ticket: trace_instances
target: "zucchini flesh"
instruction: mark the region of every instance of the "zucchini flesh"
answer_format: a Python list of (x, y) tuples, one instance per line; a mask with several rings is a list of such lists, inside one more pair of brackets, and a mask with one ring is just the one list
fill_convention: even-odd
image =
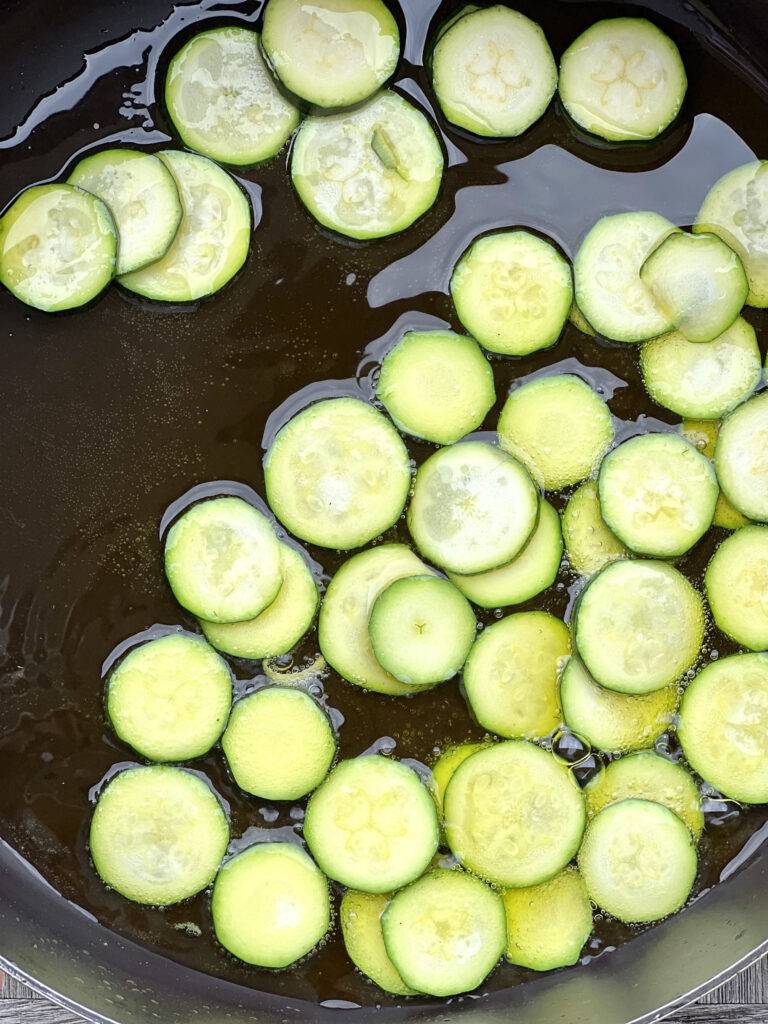
[(504, 909), (500, 896), (477, 878), (457, 871), (439, 869), (431, 872), (394, 896), (383, 914), (383, 931), (387, 952), (409, 986), (434, 996), (445, 997), (477, 988), (496, 965), (504, 949), (506, 935)]
[(586, 820), (584, 797), (568, 768), (547, 751), (525, 740), (507, 740), (477, 752), (460, 764), (449, 783), (444, 798), (445, 833), (449, 847), (463, 865), (489, 882), (512, 888), (534, 885), (547, 880), (563, 869), (579, 848)]
[(377, 597), (389, 584), (404, 577), (421, 575), (430, 570), (406, 545), (385, 544), (357, 554), (342, 565), (329, 584), (321, 608), (318, 626), (319, 645), (327, 663), (349, 682), (373, 691), (394, 696), (400, 696), (418, 692), (419, 688), (401, 682), (385, 670), (375, 658), (368, 630), (370, 612)]
[(497, 448), (482, 442), (467, 442), (440, 450), (424, 462), (418, 470), (408, 511), (408, 525), (416, 546), (424, 556), (449, 571), (461, 574), (480, 573), (508, 562), (519, 553), (533, 533), (538, 513), (539, 495), (527, 471), (518, 461)]
[(126, 149), (109, 149), (92, 155), (78, 162), (68, 179), (68, 183), (100, 198), (108, 208), (114, 220), (119, 239), (115, 273), (121, 275), (140, 268), (159, 259), (166, 253), (174, 238), (182, 218), (182, 206), (173, 176), (160, 159), (152, 154)]
[(593, 778), (585, 788), (588, 817), (595, 817), (604, 807), (625, 799), (641, 799), (653, 801), (668, 807), (687, 825), (694, 838), (698, 840), (704, 828), (701, 795), (695, 781), (684, 766), (649, 750), (646, 750), (612, 761)]
[(511, 392), (499, 417), (498, 430), (500, 445), (525, 464), (536, 481), (547, 491), (555, 491), (579, 482), (594, 472), (615, 437), (612, 415), (606, 404), (588, 384), (571, 373), (538, 378), (523, 384)]
[(768, 307), (768, 160), (748, 163), (726, 174), (715, 183), (707, 195), (697, 216), (693, 231), (715, 233), (740, 256), (746, 271), (749, 284), (748, 305), (760, 308)]
[(437, 197), (442, 178), (444, 159), (437, 135), (423, 113), (396, 93), (383, 91), (363, 106), (347, 113), (307, 118), (300, 127), (292, 150), (291, 173), (294, 186), (303, 204), (320, 224), (342, 235), (361, 240), (379, 238), (403, 231), (430, 208)]
[(718, 493), (717, 481), (710, 461), (693, 445), (679, 435), (668, 433), (649, 433), (633, 437), (616, 448), (605, 459), (600, 470), (598, 488), (602, 515), (612, 532), (634, 552), (663, 558), (680, 556), (696, 544), (712, 524)]
[(226, 726), (232, 700), (232, 678), (228, 666), (202, 638), (188, 634), (175, 633), (151, 640), (130, 651), (110, 674), (107, 686), (107, 714), (118, 737), (147, 759), (155, 761), (182, 761), (204, 756), (217, 741)]
[(768, 526), (748, 525), (736, 531), (719, 546), (706, 569), (705, 586), (708, 601), (716, 624), (720, 630), (740, 645), (755, 651), (768, 650)]
[(179, 303), (192, 302), (217, 292), (234, 277), (244, 264), (248, 254), (252, 227), (251, 209), (245, 195), (228, 173), (208, 159), (196, 154), (178, 151), (165, 151), (157, 154), (174, 178), (183, 208), (182, 220), (172, 244), (161, 258), (145, 267), (120, 277), (119, 283), (129, 291), (152, 300)]
[(416, 773), (407, 766), (379, 755), (364, 755), (340, 763), (309, 799), (304, 824), (304, 837), (313, 855), (325, 874), (346, 886), (365, 892), (382, 893), (389, 892), (408, 884), (424, 872), (438, 848), (439, 830), (435, 806), (431, 795)]
[(537, 886), (506, 890), (503, 895), (507, 926), (507, 942), (506, 957), (509, 962), (537, 971), (547, 971), (577, 963), (583, 948), (592, 931), (593, 923), (592, 908), (583, 879), (575, 867), (570, 866), (553, 878)]
[(574, 629), (575, 645), (582, 660), (595, 680), (603, 686), (621, 693), (644, 694), (676, 684), (697, 659), (704, 637), (704, 609), (700, 595), (680, 572), (665, 562), (646, 560), (624, 560), (610, 564), (592, 579), (580, 596), (575, 612)]
[(328, 716), (312, 697), (300, 689), (266, 686), (236, 702), (222, 740), (222, 748), (237, 785), (246, 792), (265, 799), (283, 801), (300, 799), (316, 788), (326, 776), (336, 754), (336, 740)]
[(196, 894), (212, 882), (229, 843), (229, 825), (219, 800), (210, 786), (198, 776), (180, 768), (161, 765), (125, 769), (112, 779), (100, 794), (90, 826), (89, 847), (96, 871), (107, 885), (131, 901), (146, 905), (164, 906), (179, 902)]
[(433, 574), (403, 578), (393, 582), (379, 595), (372, 608), (368, 629), (375, 657), (385, 670), (404, 683), (417, 686), (431, 686), (454, 677), (464, 664), (476, 636), (477, 624), (474, 613), (467, 600), (452, 583)]
[(680, 699), (678, 688), (674, 685), (643, 694), (622, 693), (602, 687), (591, 677), (581, 661), (575, 657), (570, 657), (561, 676), (559, 695), (565, 722), (571, 730), (595, 748), (607, 753), (628, 752), (644, 749), (652, 745), (659, 736), (670, 728)]
[(536, 739), (550, 735), (562, 720), (558, 694), (558, 676), (561, 663), (570, 653), (570, 636), (568, 628), (563, 622), (546, 612), (533, 611), (516, 613), (491, 624), (482, 631), (468, 657), (463, 674), (465, 696), (474, 715), (481, 727), (504, 738)]
[(511, 561), (501, 567), (477, 574), (466, 575), (448, 573), (449, 578), (470, 601), (483, 608), (497, 608), (523, 603), (549, 588), (554, 582), (560, 568), (563, 551), (563, 543), (560, 521), (557, 511), (543, 498), (540, 502), (539, 518), (533, 533), (520, 553)]
[(697, 419), (719, 419), (751, 395), (762, 379), (762, 363), (754, 328), (743, 319), (737, 318), (734, 323), (715, 339), (706, 344), (689, 342), (680, 332), (674, 332), (643, 344), (640, 357), (644, 384), (648, 393), (653, 400), (681, 416)]
[(439, 812), (442, 816), (444, 795), (449, 782), (458, 767), (470, 756), (485, 747), (487, 743), (463, 743), (444, 750), (432, 767), (432, 789)]
[(286, 88), (307, 103), (323, 108), (354, 106), (374, 94), (394, 72), (399, 58), (400, 38), (396, 22), (383, 0), (315, 0), (310, 4), (300, 0), (269, 0), (265, 9), (262, 43), (272, 69)]
[(562, 531), (567, 556), (572, 569), (584, 576), (589, 576), (599, 571), (611, 562), (629, 556), (629, 550), (609, 529), (602, 516), (596, 482), (587, 480), (569, 498), (562, 516)]
[(678, 736), (688, 763), (705, 780), (727, 797), (745, 804), (762, 804), (768, 802), (768, 656), (764, 653), (732, 655), (707, 665), (686, 689), (681, 706)]
[(600, 21), (592, 25), (573, 42), (561, 58), (559, 90), (563, 104), (574, 121), (591, 133), (611, 141), (641, 141), (655, 138), (677, 117), (687, 91), (687, 76), (678, 48), (669, 37), (650, 21), (640, 18), (619, 17)]
[(277, 88), (261, 54), (258, 32), (243, 27), (229, 26), (201, 32), (190, 39), (171, 60), (165, 83), (165, 103), (172, 122), (185, 145), (211, 159), (234, 165), (250, 165), (269, 159), (280, 151), (300, 121), (299, 111)]
[(339, 917), (346, 951), (357, 968), (383, 990), (395, 995), (413, 995), (418, 994), (405, 983), (389, 957), (384, 942), (381, 919), (384, 911), (391, 898), (389, 894), (373, 894), (347, 890), (342, 898), (339, 913)]
[(299, 847), (290, 843), (268, 842), (252, 846), (226, 862), (217, 877), (212, 896), (211, 909), (216, 936), (221, 945), (240, 960), (256, 966), (277, 969), (286, 968), (307, 954), (323, 940), (331, 925), (330, 893), (327, 881), (307, 854)]
[(279, 431), (265, 458), (264, 469), (267, 499), (276, 516), (291, 533), (318, 546), (343, 550), (363, 546), (393, 525), (402, 513), (411, 483), (411, 470), (407, 449), (391, 423), (379, 412), (361, 400), (345, 397), (320, 401), (299, 413)]
[(679, 910), (686, 902), (693, 886), (698, 866), (695, 846), (690, 832), (681, 819), (667, 807), (647, 800), (625, 799), (603, 809), (588, 826), (577, 861), (591, 898), (599, 907), (619, 920), (629, 924), (657, 921)]
[(254, 619), (233, 623), (216, 623), (202, 620), (200, 624), (209, 643), (219, 650), (236, 657), (254, 660), (281, 656), (291, 651), (308, 630), (316, 614), (319, 602), (317, 585), (304, 557), (292, 547), (281, 542), (279, 550), (279, 562), (282, 581), (276, 598)]
[(650, 290), (657, 304), (670, 318), (682, 335), (689, 341), (695, 343), (710, 342), (717, 338), (734, 323), (744, 305), (748, 292), (747, 277), (739, 256), (716, 235), (709, 233), (688, 234), (674, 231), (647, 258), (641, 269), (641, 280)]
[[(710, 459), (714, 459), (716, 444), (721, 422), (714, 420), (686, 420), (681, 425), (681, 433), (703, 453)], [(732, 531), (750, 524), (750, 520), (735, 508), (725, 496), (721, 490), (718, 497), (713, 520), (713, 526)]]
[(726, 497), (738, 511), (750, 519), (768, 522), (768, 393), (761, 393), (737, 408), (724, 419), (719, 433), (715, 451), (715, 467), (720, 486)]
[(100, 199), (68, 184), (33, 186), (22, 193), (0, 219), (0, 283), (25, 304), (47, 312), (55, 312), (84, 306), (105, 288), (114, 275), (117, 255), (117, 234), (109, 210)]
[(513, 137), (521, 134), (545, 112), (557, 88), (557, 68), (549, 45), (540, 26), (521, 13), (500, 4), (484, 9), (466, 8), (441, 31), (432, 54), (431, 64), (433, 88), (445, 117), (459, 127), (485, 137)]
[(574, 294), (570, 266), (551, 243), (529, 232), (521, 230), (487, 235), (474, 241), (455, 267), (450, 282), (451, 294), (460, 320), (467, 330), (489, 351), (507, 355), (521, 356), (554, 345), (561, 333), (569, 313)]
[(185, 511), (169, 530), (165, 543), (165, 572), (174, 595), (181, 605), (197, 616), (211, 622), (238, 622), (251, 619), (260, 614), (276, 598), (282, 583), (279, 542), (270, 521), (255, 508), (239, 497), (229, 496), (201, 501)]
[(408, 332), (383, 360), (376, 395), (401, 431), (440, 444), (452, 444), (479, 427), (496, 399), (492, 367), (473, 339), (447, 331)]

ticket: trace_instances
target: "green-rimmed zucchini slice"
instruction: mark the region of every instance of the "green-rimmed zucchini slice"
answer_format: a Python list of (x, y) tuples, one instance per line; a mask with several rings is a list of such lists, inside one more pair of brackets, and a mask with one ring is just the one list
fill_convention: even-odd
[(393, 73), (399, 58), (400, 39), (397, 23), (383, 0), (313, 0), (312, 4), (301, 0), (269, 0), (265, 8), (262, 43), (272, 69), (286, 89), (309, 104), (323, 108), (338, 108), (358, 104), (376, 92)]
[(719, 483), (725, 496), (739, 512), (750, 519), (768, 522), (768, 393), (764, 392), (752, 398), (730, 413), (722, 422), (715, 449), (715, 467)]
[(182, 206), (174, 178), (161, 159), (150, 153), (119, 148), (101, 151), (79, 161), (68, 178), (69, 183), (100, 198), (110, 210), (119, 236), (119, 241), (115, 273), (121, 275), (143, 267), (159, 259), (166, 253), (174, 238), (182, 218)]
[(576, 123), (593, 134), (611, 141), (640, 141), (654, 139), (677, 117), (687, 90), (686, 72), (677, 46), (660, 28), (644, 18), (619, 17), (598, 21), (581, 34), (563, 54), (560, 67), (559, 93), (566, 110)]
[(597, 572), (611, 562), (629, 556), (629, 550), (609, 529), (602, 517), (596, 482), (590, 480), (581, 485), (569, 498), (562, 515), (562, 530), (566, 553), (571, 567), (581, 575), (588, 576)]
[(706, 569), (705, 578), (706, 594), (715, 622), (720, 630), (744, 647), (757, 651), (768, 650), (768, 526), (749, 525), (738, 529), (719, 546)]
[(532, 887), (505, 890), (503, 896), (507, 925), (507, 942), (506, 957), (511, 963), (537, 971), (547, 971), (577, 963), (583, 948), (592, 931), (593, 923), (592, 908), (583, 879), (575, 866), (570, 866), (548, 881)]
[(107, 207), (99, 198), (69, 184), (51, 184), (31, 187), (21, 194), (0, 219), (0, 282), (25, 304), (47, 312), (55, 312), (83, 306), (92, 300), (109, 284), (115, 272), (117, 252), (117, 236), (113, 220)]
[(361, 240), (379, 238), (403, 231), (430, 208), (437, 197), (442, 178), (444, 157), (434, 129), (421, 111), (394, 92), (384, 91), (363, 106), (347, 113), (306, 118), (298, 132), (292, 151), (291, 172), (293, 183), (302, 202), (320, 224), (342, 235)]
[(339, 911), (339, 918), (347, 954), (358, 969), (383, 990), (395, 995), (413, 995), (418, 994), (405, 983), (389, 957), (384, 942), (382, 927), (382, 915), (391, 898), (390, 894), (371, 894), (348, 889), (342, 898)]
[(257, 32), (241, 26), (227, 26), (201, 32), (190, 39), (174, 56), (169, 66), (165, 83), (165, 103), (172, 123), (186, 146), (210, 158), (230, 165), (252, 165), (270, 158), (280, 151), (300, 121), (299, 111), (278, 89), (264, 61)]
[(592, 579), (580, 596), (576, 609), (574, 623), (574, 641), (581, 658), (596, 681), (610, 689), (629, 694), (645, 694), (675, 684), (695, 662), (704, 639), (704, 611), (701, 597), (688, 580), (677, 570), (666, 562), (647, 560), (624, 560), (611, 563)]

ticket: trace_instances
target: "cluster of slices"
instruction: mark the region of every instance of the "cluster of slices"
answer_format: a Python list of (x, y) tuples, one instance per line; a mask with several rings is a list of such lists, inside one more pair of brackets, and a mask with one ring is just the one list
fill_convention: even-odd
[[(80, 161), (65, 182), (31, 187), (20, 195), (0, 220), (0, 281), (26, 304), (51, 313), (86, 305), (115, 278), (128, 291), (152, 300), (179, 303), (195, 301), (219, 290), (238, 272), (247, 257), (252, 226), (250, 205), (235, 181), (213, 161), (236, 167), (256, 165), (275, 156), (295, 133), (291, 157), (291, 178), (301, 200), (321, 225), (355, 239), (378, 238), (404, 230), (433, 205), (441, 185), (445, 155), (435, 129), (423, 112), (396, 92), (382, 88), (395, 72), (401, 52), (397, 21), (382, 0), (268, 0), (261, 33), (239, 25), (202, 31), (185, 44), (171, 60), (165, 81), (164, 104), (178, 136), (191, 152), (106, 149)], [(542, 116), (558, 87), (558, 68), (541, 28), (518, 11), (499, 5), (486, 8), (465, 7), (436, 31), (429, 59), (434, 94), (447, 123), (481, 137), (515, 137)], [(588, 131), (612, 141), (654, 138), (676, 118), (686, 93), (686, 74), (677, 47), (660, 29), (641, 18), (614, 18), (590, 26), (562, 55), (559, 94), (571, 118)]]

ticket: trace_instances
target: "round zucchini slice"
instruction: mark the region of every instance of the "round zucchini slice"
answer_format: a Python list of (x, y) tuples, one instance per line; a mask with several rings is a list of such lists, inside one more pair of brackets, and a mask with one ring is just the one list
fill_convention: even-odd
[(676, 684), (698, 658), (704, 636), (704, 608), (700, 595), (680, 572), (666, 562), (647, 560), (626, 560), (612, 563), (592, 579), (580, 596), (576, 609), (573, 629), (575, 645), (585, 665), (596, 681), (609, 689), (628, 694), (644, 694)]
[(572, 569), (581, 575), (591, 576), (612, 562), (629, 556), (629, 551), (607, 526), (602, 516), (596, 483), (590, 480), (585, 482), (570, 496), (562, 515), (562, 530), (567, 556)]
[(111, 281), (115, 272), (117, 253), (117, 236), (113, 220), (107, 207), (100, 199), (69, 184), (51, 184), (32, 187), (23, 192), (0, 219), (0, 282), (17, 298), (29, 306), (48, 312), (56, 312), (83, 306), (96, 297)]
[(552, 878), (566, 866), (579, 848), (586, 820), (584, 797), (568, 768), (547, 751), (525, 740), (509, 740), (488, 747), (467, 758), (456, 770), (448, 785), (444, 799), (445, 832), (449, 847), (463, 865), (491, 883), (514, 888), (535, 885)]
[(382, 916), (391, 898), (390, 894), (370, 894), (347, 889), (341, 900), (339, 915), (343, 938), (347, 954), (358, 969), (384, 991), (396, 995), (413, 995), (418, 994), (405, 983), (389, 957), (384, 942), (382, 926)]
[(363, 401), (349, 397), (323, 400), (303, 410), (279, 431), (266, 456), (264, 466), (267, 499), (276, 516), (290, 532), (308, 542), (322, 547), (345, 550), (363, 546), (393, 525), (402, 513), (411, 483), (411, 470), (408, 452), (394, 427), (381, 413)]
[(214, 879), (229, 842), (229, 824), (217, 796), (201, 777), (180, 768), (162, 765), (128, 768), (115, 776), (100, 794), (90, 825), (89, 849), (97, 872), (105, 884), (133, 902), (149, 905), (166, 906), (189, 898), (208, 886)]
[(733, 655), (707, 665), (687, 688), (681, 705), (678, 735), (687, 761), (696, 772), (725, 796), (746, 804), (768, 803), (768, 655), (762, 653)]
[(506, 890), (503, 895), (507, 926), (507, 941), (506, 958), (511, 963), (537, 971), (548, 971), (577, 963), (593, 927), (592, 907), (581, 875), (575, 867), (570, 866), (553, 878), (537, 886)]
[(292, 149), (291, 173), (294, 186), (303, 204), (320, 224), (342, 235), (361, 240), (380, 238), (403, 231), (429, 209), (436, 200), (442, 179), (444, 157), (435, 131), (422, 112), (394, 92), (383, 91), (363, 106), (347, 113), (306, 118), (298, 132)]
[(705, 585), (708, 601), (718, 628), (742, 646), (758, 652), (768, 649), (768, 526), (750, 525), (737, 530), (719, 546), (706, 569)]
[(745, 402), (724, 419), (718, 437), (715, 452), (715, 467), (719, 483), (725, 496), (737, 510), (750, 519), (768, 522), (768, 393), (764, 392)]

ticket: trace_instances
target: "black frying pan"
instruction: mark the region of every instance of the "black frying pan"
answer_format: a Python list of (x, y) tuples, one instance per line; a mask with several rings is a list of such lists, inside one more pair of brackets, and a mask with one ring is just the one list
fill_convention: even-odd
[[(339, 1009), (318, 1006), (306, 976), (261, 980), (234, 968), (204, 974), (192, 938), (162, 957), (164, 928), (206, 911), (201, 902), (157, 922), (127, 908), (94, 879), (85, 848), (88, 791), (111, 765), (129, 757), (103, 726), (99, 665), (116, 642), (156, 621), (180, 621), (162, 580), (156, 531), (162, 509), (196, 481), (227, 478), (258, 485), (262, 433), (269, 412), (311, 382), (351, 378), (342, 387), (367, 389), (365, 358), (357, 384), (353, 375), (364, 345), (393, 328), (449, 316), (439, 277), (456, 241), (447, 226), (457, 205), (460, 229), (473, 230), (488, 211), (467, 201), (467, 184), (500, 185), (497, 162), (524, 160), (549, 143), (598, 167), (628, 172), (602, 196), (588, 175), (566, 186), (569, 216), (554, 221), (550, 233), (571, 253), (585, 216), (652, 196), (658, 207), (687, 224), (710, 180), (733, 165), (739, 139), (724, 136), (683, 182), (668, 170), (672, 161), (713, 122), (692, 119), (693, 112), (727, 119), (759, 156), (767, 156), (768, 25), (762, 0), (654, 0), (638, 7), (663, 17), (691, 55), (713, 53), (728, 64), (714, 85), (699, 80), (689, 103), (699, 105), (651, 147), (620, 150), (596, 147), (574, 134), (556, 110), (506, 151), (454, 137), (453, 145), (471, 155), (472, 178), (454, 149), (443, 196), (429, 216), (402, 237), (371, 248), (346, 245), (318, 233), (289, 192), (283, 162), (240, 176), (260, 221), (247, 268), (226, 292), (195, 310), (149, 309), (112, 289), (88, 310), (52, 317), (26, 310), (5, 293), (0, 294), (0, 826), (0, 946), (3, 968), (88, 1018), (141, 1024), (237, 1021), (338, 1020)], [(153, 91), (171, 40), (181, 40), (203, 21), (258, 20), (259, 0), (171, 4), (170, 0), (84, 0), (73, 6), (42, 0), (6, 0), (3, 6), (3, 62), (0, 68), (0, 203), (28, 184), (61, 175), (80, 151), (96, 144), (168, 145), (168, 127)], [(376, 1016), (395, 1020), (610, 1024), (652, 1019), (713, 986), (768, 948), (768, 830), (759, 811), (730, 833), (727, 878), (683, 913), (582, 967), (508, 986), (503, 975), (487, 998), (383, 1008)], [(347, 713), (350, 752), (400, 728), (393, 703), (340, 686), (331, 695)], [(543, 10), (556, 52), (585, 24), (617, 9), (609, 3), (521, 0), (518, 6), (536, 18)], [(438, 0), (402, 0), (408, 59), (417, 61)], [(464, 714), (459, 699), (444, 694), (413, 702), (407, 713), (414, 727)], [(374, 996), (353, 978), (344, 1020), (369, 1020)], [(519, 209), (514, 188), (503, 194), (506, 221), (522, 223), (542, 196), (525, 192)], [(625, 352), (606, 349), (599, 363), (640, 387)], [(579, 354), (575, 338), (567, 332), (559, 350), (525, 369)], [(254, 816), (230, 794), (237, 832)], [(422, 73), (405, 67), (403, 87), (417, 95)], [(213, 762), (203, 766), (226, 793), (228, 783)]]

